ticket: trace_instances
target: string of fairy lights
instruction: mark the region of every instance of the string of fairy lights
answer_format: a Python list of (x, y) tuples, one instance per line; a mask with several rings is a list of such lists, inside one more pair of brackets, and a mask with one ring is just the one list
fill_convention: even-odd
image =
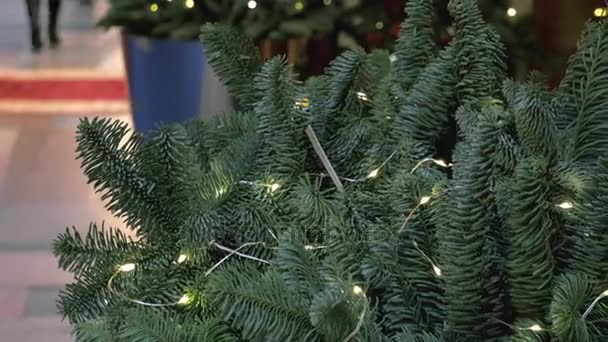
[[(297, 12), (301, 12), (305, 10), (307, 6), (305, 1), (299, 0), (293, 1), (293, 9)], [(161, 9), (160, 2), (155, 0), (148, 5), (149, 12), (156, 13)], [(258, 1), (254, 0), (248, 0), (246, 5), (249, 10), (256, 10), (258, 7)], [(184, 7), (187, 9), (193, 9), (196, 5), (195, 0), (183, 0)], [(385, 27), (385, 23), (379, 19), (374, 25), (377, 30), (383, 30)], [(324, 6), (331, 6), (335, 4), (334, 0), (322, 0)], [(169, 3), (175, 2), (173, 0), (163, 0)]]
[[(379, 177), (386, 166), (396, 155), (397, 151), (392, 152), (379, 166), (371, 170), (366, 176), (356, 179), (344, 178), (337, 175), (318, 140), (313, 139), (314, 132), (310, 126), (306, 129), (313, 132), (313, 136), (308, 135), (319, 158), (323, 161), (327, 171), (335, 182), (338, 189), (341, 184), (340, 179), (353, 183), (363, 182)], [(113, 288), (114, 281), (120, 274), (134, 272), (137, 268), (137, 264), (129, 262), (118, 266), (116, 270), (108, 280), (107, 287), (110, 292), (127, 301), (139, 305), (153, 307), (162, 307), (181, 306), (190, 304), (193, 299), (192, 295), (185, 293), (178, 300), (168, 303), (152, 303), (128, 297)], [(251, 255), (242, 252), (246, 247), (259, 246), (276, 249), (277, 247), (267, 246), (265, 242), (248, 242), (234, 249), (222, 245), (215, 241), (210, 241), (209, 246), (228, 253), (223, 258), (209, 268), (203, 275), (207, 277), (225, 262), (234, 256), (254, 261), (262, 264), (271, 265), (270, 261)], [(365, 301), (363, 309), (358, 318), (356, 327), (342, 342), (348, 342), (356, 336), (362, 327), (367, 313), (368, 300), (364, 290), (359, 285), (354, 285), (352, 289), (354, 295), (361, 297)], [(409, 212), (397, 233), (404, 232), (414, 213), (424, 206), (430, 203), (432, 198), (445, 194), (447, 190), (435, 194), (431, 194), (422, 196), (415, 207)], [(238, 183), (262, 188), (266, 190), (268, 195), (274, 194), (281, 186), (280, 182), (275, 180), (259, 181), (248, 181), (242, 180)], [(436, 277), (442, 277), (442, 271), (438, 264), (419, 247), (418, 243), (412, 239), (412, 245), (421, 256), (428, 261)], [(442, 160), (429, 157), (421, 160), (410, 170), (410, 174), (414, 174), (420, 167), (428, 163), (432, 163), (446, 169), (454, 166)], [(535, 332), (546, 331), (540, 324), (534, 324), (528, 327), (518, 327), (503, 321), (496, 320), (514, 330), (525, 330)], [(603, 298), (608, 297), (608, 289), (594, 299), (581, 317), (584, 321), (595, 307)], [(309, 98), (300, 98), (296, 100), (295, 106), (300, 109), (307, 109), (311, 106)], [(555, 205), (559, 209), (569, 210), (576, 206), (568, 200)], [(180, 254), (176, 259), (175, 264), (183, 264), (191, 259), (187, 254)], [(305, 245), (303, 250), (312, 251), (325, 249), (329, 246), (321, 246)], [(358, 99), (364, 102), (370, 102), (371, 100), (368, 95), (362, 92), (356, 92)], [(218, 197), (226, 192), (225, 187), (215, 191)], [(269, 229), (270, 234), (278, 244), (279, 238)]]
[[(159, 3), (155, 1), (150, 3), (148, 9), (149, 7), (149, 11), (154, 13), (158, 12), (160, 8)], [(192, 9), (195, 7), (195, 3), (194, 0), (184, 0), (183, 3), (185, 8), (188, 9)], [(173, 0), (166, 0), (166, 2), (170, 2), (169, 3), (173, 2)]]
[[(293, 2), (293, 8), (299, 12), (303, 11), (306, 7), (306, 2), (301, 0), (297, 0)], [(160, 7), (160, 2), (154, 1), (149, 4), (149, 10), (154, 13), (159, 11)], [(255, 10), (258, 6), (258, 1), (254, 0), (248, 0), (247, 3), (247, 8), (251, 10)], [(185, 8), (190, 9), (194, 8), (196, 4), (194, 0), (185, 0), (183, 1)], [(334, 4), (334, 0), (323, 0), (323, 4), (326, 6), (330, 6)], [(381, 30), (385, 25), (381, 22), (377, 22), (376, 27)], [(167, 2), (172, 2), (175, 0), (164, 0)]]

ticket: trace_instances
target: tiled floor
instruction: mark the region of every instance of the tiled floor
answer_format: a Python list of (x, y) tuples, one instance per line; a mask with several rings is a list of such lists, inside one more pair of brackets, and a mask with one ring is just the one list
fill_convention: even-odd
[[(99, 222), (103, 221), (120, 226), (119, 222), (108, 215), (98, 197), (86, 183), (75, 157), (75, 130), (79, 118), (73, 115), (40, 115), (0, 113), (0, 342), (28, 342), (32, 341), (59, 342), (72, 341), (69, 327), (56, 313), (55, 300), (57, 292), (70, 279), (69, 275), (58, 270), (50, 249), (51, 240), (68, 226), (73, 225), (84, 230), (91, 221)], [(81, 6), (79, 0), (63, 0), (63, 31), (64, 45), (59, 49), (34, 56), (29, 52), (27, 23), (23, 6), (25, 1), (2, 0), (3, 9), (0, 13), (0, 69), (13, 68), (23, 69), (92, 68), (119, 72), (122, 65), (117, 33), (95, 30), (93, 23), (106, 6), (103, 0), (98, 0), (90, 7)], [(129, 120), (129, 115), (117, 112), (115, 118)], [(41, 16), (47, 12), (43, 9)]]

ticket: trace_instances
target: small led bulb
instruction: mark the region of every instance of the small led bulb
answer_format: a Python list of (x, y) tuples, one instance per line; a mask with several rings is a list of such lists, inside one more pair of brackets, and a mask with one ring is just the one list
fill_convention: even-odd
[(440, 159), (434, 159), (433, 162), (438, 165), (442, 167), (447, 168), (451, 167), (451, 164), (448, 164), (444, 161)]
[(188, 256), (185, 254), (180, 254), (177, 260), (177, 263), (180, 264), (184, 263), (186, 260), (187, 262)]
[(423, 196), (420, 200), (419, 204), (422, 205), (423, 205), (429, 202), (431, 198), (430, 196)]
[(126, 263), (128, 264), (124, 264), (119, 267), (119, 271), (124, 272), (129, 272), (133, 271), (136, 267), (137, 266), (133, 263)]
[(311, 102), (309, 98), (307, 97), (303, 97), (298, 99), (295, 102), (295, 108), (301, 110), (305, 110), (311, 107)]
[(359, 100), (366, 102), (369, 102), (370, 100), (370, 99), (366, 93), (360, 91), (356, 93), (356, 94)]
[(438, 266), (434, 265), (433, 266), (433, 270), (436, 275), (436, 276), (440, 277), (442, 276), (442, 272), (440, 268)]
[(218, 198), (225, 194), (226, 192), (226, 188), (219, 188), (215, 190), (215, 194), (216, 198)]
[(380, 170), (379, 169), (375, 169), (371, 171), (367, 176), (368, 180), (370, 178), (376, 178), (379, 174)]
[(529, 330), (539, 332), (537, 331), (541, 331), (543, 330), (541, 326), (537, 324), (535, 324), (531, 326), (527, 329)]
[(594, 16), (597, 17), (604, 17), (608, 16), (608, 9), (604, 8), (596, 8), (594, 11)]
[(556, 205), (556, 206), (563, 209), (570, 209), (574, 207), (573, 203), (568, 201), (566, 201)]
[(280, 188), (280, 184), (276, 183), (273, 183), (269, 185), (270, 193), (274, 193), (276, 191)]
[(192, 297), (190, 295), (186, 294), (179, 299), (178, 304), (183, 305), (189, 304), (192, 300)]
[(247, 5), (249, 9), (255, 9), (257, 6), (257, 1), (253, 0), (249, 0), (251, 1), (248, 1)]
[(362, 295), (364, 292), (362, 288), (358, 286), (354, 286), (353, 289), (353, 293), (356, 295)]

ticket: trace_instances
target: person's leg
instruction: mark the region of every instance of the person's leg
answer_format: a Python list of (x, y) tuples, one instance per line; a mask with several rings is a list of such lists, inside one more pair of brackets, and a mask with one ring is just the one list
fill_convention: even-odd
[(39, 51), (42, 47), (42, 42), (40, 36), (39, 13), (40, 4), (40, 0), (25, 0), (26, 2), (29, 19), (30, 26), (31, 38), (32, 49), (35, 51)]
[(52, 46), (56, 46), (60, 43), (60, 39), (58, 33), (58, 20), (60, 9), (61, 4), (61, 0), (49, 0), (49, 39)]

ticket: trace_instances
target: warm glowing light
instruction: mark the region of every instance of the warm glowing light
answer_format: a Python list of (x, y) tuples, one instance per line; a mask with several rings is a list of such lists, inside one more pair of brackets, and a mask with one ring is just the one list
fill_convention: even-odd
[(226, 193), (226, 189), (224, 188), (217, 188), (215, 192), (216, 198), (218, 198), (225, 194)]
[(273, 183), (268, 186), (270, 193), (274, 193), (276, 191), (280, 188), (280, 184), (276, 183)]
[(597, 17), (607, 17), (608, 15), (608, 9), (606, 8), (596, 8), (594, 11), (594, 16)]
[(451, 164), (448, 164), (444, 161), (440, 159), (433, 159), (433, 162), (438, 165), (442, 167), (447, 168), (451, 167)]
[(354, 286), (353, 289), (353, 293), (356, 295), (362, 295), (364, 292), (362, 288), (358, 286)]
[(422, 205), (423, 205), (429, 202), (431, 198), (430, 196), (423, 196), (420, 200), (419, 204)]
[(188, 304), (192, 301), (192, 297), (190, 295), (186, 294), (179, 299), (178, 304), (179, 304), (183, 305)]
[(570, 209), (574, 207), (573, 203), (566, 201), (557, 205), (557, 207), (564, 209)]
[(514, 8), (509, 8), (507, 11), (507, 15), (511, 17), (513, 17), (517, 15), (517, 10)]
[(328, 6), (332, 4), (332, 0), (323, 0), (324, 5)]
[(302, 11), (304, 8), (304, 3), (302, 1), (298, 1), (294, 4), (294, 8), (298, 11)]
[(153, 12), (157, 12), (159, 8), (158, 4), (154, 3), (153, 2), (150, 6), (150, 11)]
[(193, 8), (195, 4), (194, 5), (194, 0), (186, 0), (185, 2), (185, 6), (188, 8)]
[(360, 91), (356, 93), (356, 94), (359, 100), (366, 102), (369, 102), (370, 100), (370, 99), (366, 93)]
[(247, 5), (249, 9), (255, 9), (257, 6), (257, 1), (253, 0), (249, 0), (251, 1), (248, 1)]
[(186, 260), (187, 262), (188, 256), (185, 254), (180, 254), (177, 260), (177, 263), (180, 264), (185, 262)]
[(375, 25), (376, 29), (381, 30), (383, 29), (385, 25), (384, 24), (382, 21), (377, 21)]
[(133, 271), (136, 267), (137, 266), (133, 263), (126, 263), (128, 264), (124, 264), (119, 267), (119, 271), (124, 272), (129, 272)]
[(376, 178), (379, 174), (380, 170), (379, 169), (375, 169), (371, 171), (367, 176), (368, 180), (370, 178)]
[(537, 324), (536, 324), (532, 325), (532, 326), (528, 328), (528, 330), (535, 331), (541, 331), (543, 330), (541, 326)]
[(328, 247), (326, 246), (317, 246), (309, 245), (305, 245), (304, 248), (306, 250), (313, 250), (324, 249)]
[(434, 265), (433, 266), (433, 270), (436, 275), (436, 276), (440, 277), (442, 276), (442, 272), (440, 268), (438, 266)]
[(445, 168), (449, 168), (453, 166), (451, 163), (447, 163), (441, 159), (425, 158), (416, 164), (412, 170), (411, 169), (410, 173), (413, 173), (420, 167), (424, 164), (428, 162), (432, 162), (441, 167)]
[(310, 99), (306, 97), (302, 97), (302, 98), (297, 99), (295, 103), (295, 108), (298, 109), (307, 109), (309, 108), (311, 104)]

